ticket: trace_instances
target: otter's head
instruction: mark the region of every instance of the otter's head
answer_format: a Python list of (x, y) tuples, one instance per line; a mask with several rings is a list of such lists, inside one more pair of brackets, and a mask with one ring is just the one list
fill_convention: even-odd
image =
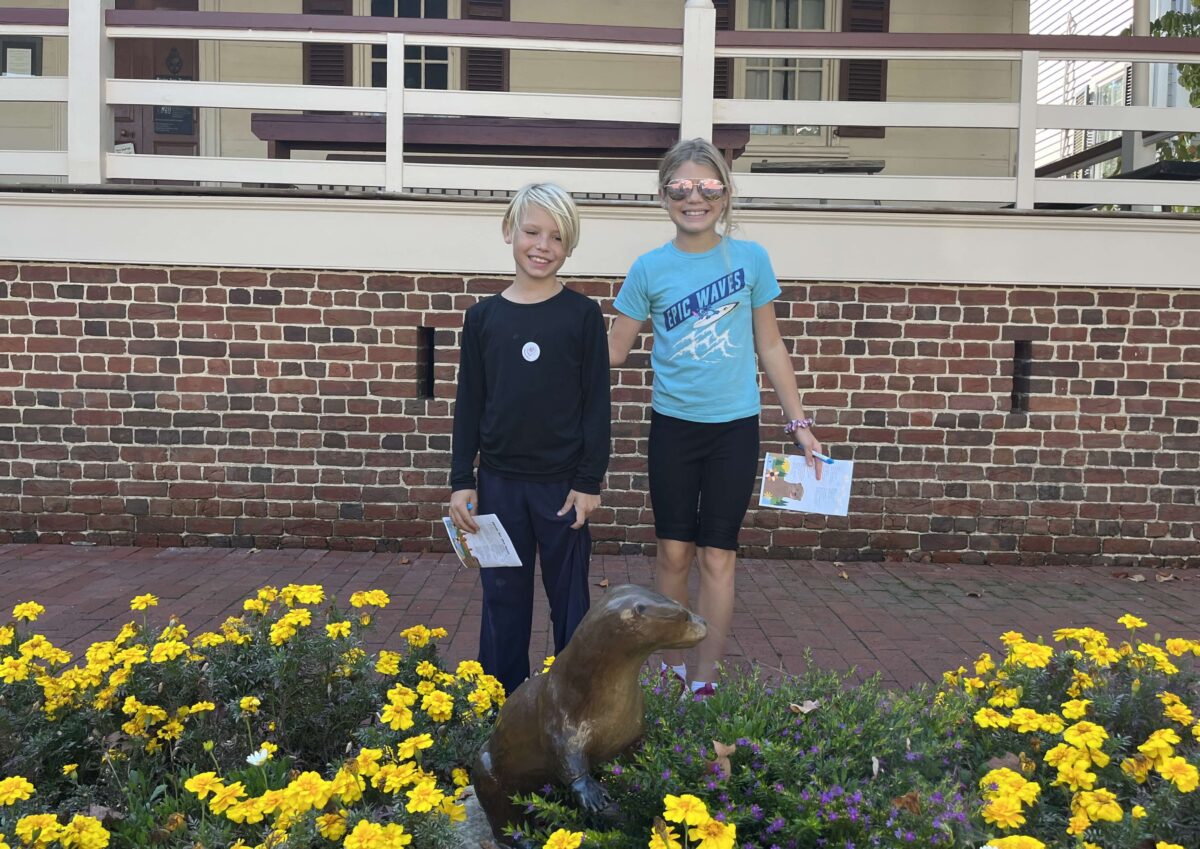
[[(623, 645), (635, 646), (647, 655), (659, 649), (680, 649), (694, 646), (706, 636), (707, 626), (704, 620), (673, 600), (651, 589), (634, 585), (627, 585), (616, 588), (606, 595), (600, 605), (614, 613), (611, 629), (614, 639), (619, 639)], [(624, 638), (617, 638), (618, 632)]]

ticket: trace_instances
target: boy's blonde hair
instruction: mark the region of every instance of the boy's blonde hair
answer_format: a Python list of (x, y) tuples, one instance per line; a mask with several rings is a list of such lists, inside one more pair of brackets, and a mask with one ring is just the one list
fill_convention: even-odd
[(506, 237), (511, 235), (520, 227), (528, 209), (531, 205), (540, 207), (550, 215), (558, 229), (568, 257), (578, 245), (580, 230), (580, 222), (578, 210), (570, 194), (564, 189), (554, 183), (535, 183), (524, 186), (514, 195), (507, 208), (502, 224), (502, 229)]
[(664, 155), (659, 167), (658, 180), (659, 194), (661, 199), (665, 185), (682, 165), (688, 162), (692, 162), (710, 167), (726, 187), (725, 206), (719, 219), (727, 234), (733, 229), (731, 215), (734, 196), (734, 187), (731, 170), (724, 157), (717, 148), (705, 139), (698, 137), (690, 139), (682, 139), (674, 144)]

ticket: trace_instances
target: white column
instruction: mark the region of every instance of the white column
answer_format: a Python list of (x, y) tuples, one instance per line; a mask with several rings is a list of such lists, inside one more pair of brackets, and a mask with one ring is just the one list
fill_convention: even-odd
[(1016, 168), (1016, 188), (1015, 209), (1034, 209), (1036, 186), (1035, 152), (1036, 148), (1038, 75), (1039, 69), (1039, 53), (1035, 51), (1021, 51)]
[(105, 32), (104, 14), (114, 6), (114, 0), (69, 0), (68, 85), (67, 132), (68, 182), (74, 184), (98, 184), (104, 182), (105, 158), (113, 143), (113, 125), (112, 112), (106, 101), (106, 82), (113, 74), (113, 47)]
[(684, 12), (682, 68), (681, 73), (681, 115), (680, 138), (700, 137), (711, 140), (713, 120), (713, 82), (715, 59), (716, 12), (711, 0), (686, 0)]
[(404, 33), (387, 33), (387, 90), (385, 165), (385, 190), (391, 192), (399, 192), (403, 190), (403, 155), (404, 101)]
[[(1156, 162), (1156, 146), (1144, 144), (1141, 131), (1124, 131), (1122, 135), (1121, 158), (1121, 173), (1126, 173)], [(1149, 106), (1150, 68), (1146, 62), (1132, 62), (1131, 101), (1133, 106)], [(1150, 32), (1149, 0), (1134, 0), (1134, 12), (1132, 32), (1133, 36), (1148, 36)], [(1153, 207), (1138, 206), (1134, 209), (1148, 210)]]

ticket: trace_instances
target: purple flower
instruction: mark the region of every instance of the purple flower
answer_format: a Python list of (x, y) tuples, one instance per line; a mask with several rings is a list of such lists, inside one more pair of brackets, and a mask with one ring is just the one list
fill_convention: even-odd
[(672, 774), (670, 768), (664, 769), (661, 776), (663, 781), (669, 781)]
[(756, 804), (752, 804), (750, 808), (750, 812), (752, 817), (757, 821), (761, 821), (764, 815), (761, 807)]
[(612, 774), (618, 776), (623, 774), (623, 768), (619, 765), (613, 765), (612, 770)]
[(785, 821), (782, 817), (778, 817), (769, 824), (765, 830), (767, 834), (772, 834), (782, 830), (785, 826)]

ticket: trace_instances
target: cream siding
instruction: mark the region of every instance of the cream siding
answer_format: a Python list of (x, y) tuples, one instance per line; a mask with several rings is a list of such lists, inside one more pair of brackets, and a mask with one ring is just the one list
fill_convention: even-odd
[[(0, 150), (63, 150), (66, 146), (66, 104), (0, 102)], [(42, 76), (66, 76), (67, 62), (67, 40), (63, 38), (44, 38), (42, 45)], [(66, 9), (66, 0), (7, 0), (0, 3), (0, 7), (51, 9)], [(0, 178), (0, 182), (13, 182), (12, 178)], [(23, 178), (26, 182), (43, 178)]]

